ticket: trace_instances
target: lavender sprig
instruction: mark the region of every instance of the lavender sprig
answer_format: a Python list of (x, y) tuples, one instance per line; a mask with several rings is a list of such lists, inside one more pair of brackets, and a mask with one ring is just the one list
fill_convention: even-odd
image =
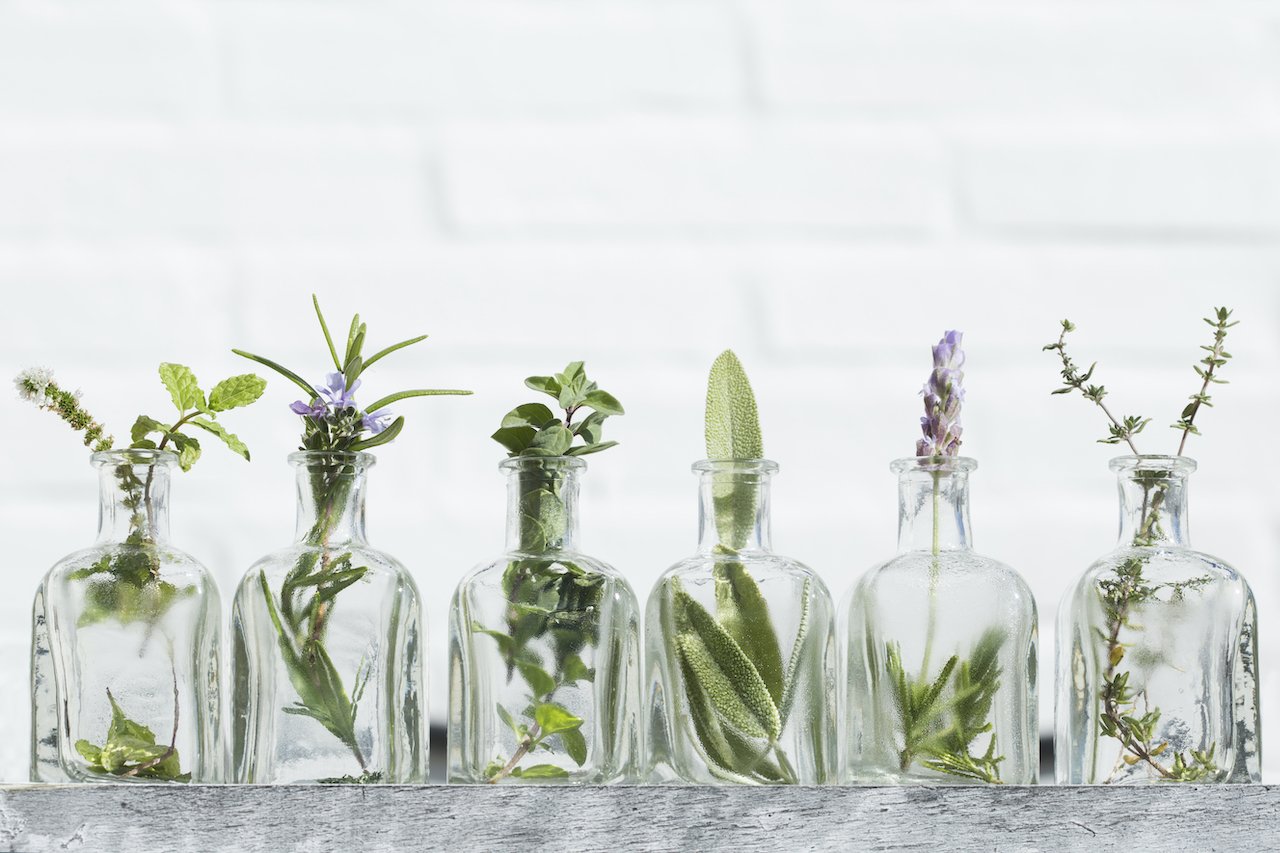
[(35, 404), (38, 408), (55, 413), (75, 430), (85, 432), (83, 443), (97, 452), (109, 451), (114, 443), (113, 437), (105, 433), (105, 428), (84, 409), (80, 402), (80, 391), (66, 391), (55, 383), (52, 370), (42, 367), (33, 367), (23, 370), (15, 379), (15, 385), (21, 398)]
[(962, 332), (947, 331), (937, 345), (933, 347), (933, 369), (921, 393), (924, 399), (925, 414), (921, 419), (921, 426), (924, 437), (917, 441), (916, 455), (921, 457), (944, 456), (956, 456), (959, 451), (962, 430), (960, 417), (964, 396), (963, 383), (965, 355), (961, 348)]

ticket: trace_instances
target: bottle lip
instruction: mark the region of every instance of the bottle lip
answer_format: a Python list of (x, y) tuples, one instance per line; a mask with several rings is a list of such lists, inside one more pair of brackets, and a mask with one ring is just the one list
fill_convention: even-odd
[(96, 467), (118, 466), (123, 465), (172, 467), (178, 464), (179, 457), (176, 452), (166, 449), (162, 450), (142, 448), (120, 448), (106, 451), (98, 451), (91, 454), (90, 459), (91, 464)]
[(1109, 466), (1110, 470), (1117, 473), (1152, 472), (1159, 472), (1184, 475), (1194, 472), (1198, 466), (1196, 460), (1190, 457), (1182, 456), (1156, 455), (1126, 455), (1110, 459)]
[(577, 456), (517, 456), (504, 459), (498, 465), (499, 470), (505, 473), (534, 471), (581, 472), (587, 468), (586, 461)]
[(362, 471), (376, 465), (376, 457), (372, 454), (364, 452), (334, 451), (296, 451), (287, 455), (287, 461), (296, 467), (341, 467), (352, 466)]
[(740, 459), (718, 460), (706, 459), (695, 462), (691, 467), (692, 472), (699, 474), (707, 473), (728, 474), (759, 475), (773, 474), (778, 472), (780, 466), (774, 461), (763, 458), (756, 459)]
[(975, 458), (963, 456), (918, 456), (899, 458), (890, 463), (890, 470), (898, 474), (916, 472), (939, 473), (968, 473), (978, 468), (978, 462)]

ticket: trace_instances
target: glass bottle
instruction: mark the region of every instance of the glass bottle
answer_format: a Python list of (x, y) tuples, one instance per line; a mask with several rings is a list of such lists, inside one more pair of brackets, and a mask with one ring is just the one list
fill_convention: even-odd
[(32, 780), (42, 782), (220, 782), (224, 771), (220, 715), (219, 678), (221, 607), (216, 585), (204, 566), (169, 543), (169, 475), (179, 456), (170, 451), (128, 449), (94, 453), (90, 459), (100, 474), (99, 535), (94, 546), (71, 554), (52, 567), (41, 582), (34, 600), (31, 678), (32, 702)]
[(578, 547), (578, 481), (587, 464), (578, 457), (517, 457), (504, 460), (499, 467), (508, 477), (507, 551), (496, 560), (478, 566), (459, 583), (450, 608), (450, 658), (449, 782), (458, 783), (556, 782), (602, 784), (638, 781), (639, 609), (630, 586), (614, 568), (581, 552)]
[(809, 567), (771, 551), (769, 485), (778, 464), (760, 459), (739, 461), (701, 461), (692, 466), (700, 481), (700, 545), (695, 555), (674, 565), (660, 578), (647, 602), (646, 642), (649, 677), (648, 776), (653, 783), (823, 784), (834, 780), (836, 747), (834, 704), (835, 665), (831, 599), (825, 585)]
[(423, 640), (418, 589), (401, 563), (369, 545), (365, 530), (365, 483), (376, 458), (366, 453), (307, 451), (288, 456), (297, 471), (298, 509), (296, 543), (257, 561), (241, 581), (233, 607), (233, 780), (240, 783), (425, 783), (429, 745), (421, 700)]
[(1118, 547), (1092, 565), (1063, 600), (1059, 613), (1055, 764), (1059, 784), (1138, 784), (1154, 782), (1260, 782), (1260, 735), (1256, 607), (1250, 587), (1242, 576), (1222, 560), (1189, 548), (1186, 481), (1197, 465), (1189, 457), (1121, 456), (1109, 464), (1118, 475), (1121, 511)]
[(842, 781), (856, 784), (1035, 784), (1040, 773), (1037, 704), (1037, 611), (1030, 588), (1012, 568), (974, 552), (971, 542), (968, 479), (978, 462), (967, 457), (900, 458), (890, 467), (898, 476), (898, 555), (869, 571), (852, 590), (844, 607), (842, 634), (845, 653), (842, 718), (845, 724)]

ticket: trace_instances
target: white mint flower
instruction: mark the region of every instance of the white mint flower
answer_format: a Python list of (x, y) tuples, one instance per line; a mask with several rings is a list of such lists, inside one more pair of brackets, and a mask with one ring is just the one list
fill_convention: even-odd
[(34, 403), (38, 406), (42, 406), (47, 402), (46, 389), (53, 380), (53, 373), (51, 369), (43, 367), (32, 367), (21, 371), (15, 379), (15, 385), (21, 398)]

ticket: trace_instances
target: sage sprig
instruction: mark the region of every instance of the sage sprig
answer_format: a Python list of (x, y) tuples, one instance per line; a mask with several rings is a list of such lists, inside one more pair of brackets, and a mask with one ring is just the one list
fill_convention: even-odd
[[(794, 703), (809, 626), (810, 580), (801, 589), (801, 615), (790, 655), (785, 664), (767, 601), (741, 557), (756, 523), (759, 489), (753, 480), (726, 471), (712, 473), (714, 516), (719, 539), (713, 571), (715, 598), (714, 614), (673, 579), (663, 621), (674, 629), (672, 644), (698, 748), (712, 774), (727, 781), (756, 784), (796, 784), (799, 776), (779, 743)], [(708, 381), (705, 424), (706, 454), (711, 461), (744, 461), (765, 458), (755, 395), (740, 361), (732, 351), (725, 351), (713, 362)]]
[[(1121, 640), (1121, 630), (1140, 631), (1142, 625), (1133, 621), (1143, 604), (1182, 600), (1186, 594), (1210, 583), (1209, 575), (1178, 582), (1151, 584), (1144, 573), (1151, 551), (1163, 535), (1158, 518), (1165, 501), (1168, 486), (1165, 471), (1140, 472), (1144, 491), (1143, 512), (1131, 545), (1139, 552), (1125, 558), (1111, 576), (1098, 581), (1098, 592), (1106, 621), (1102, 633), (1104, 667), (1098, 726), (1101, 733), (1120, 742), (1122, 756), (1112, 782), (1125, 767), (1144, 764), (1165, 782), (1198, 782), (1215, 777), (1221, 772), (1216, 762), (1216, 744), (1204, 750), (1169, 751), (1169, 742), (1159, 737), (1157, 728), (1162, 711), (1151, 704), (1144, 690), (1130, 685), (1131, 672), (1121, 668), (1130, 644)], [(1233, 357), (1224, 349), (1228, 329), (1238, 324), (1227, 307), (1218, 307), (1203, 321), (1213, 329), (1212, 343), (1199, 347), (1208, 354), (1192, 366), (1201, 382), (1171, 427), (1181, 433), (1176, 455), (1182, 456), (1189, 436), (1201, 434), (1195, 420), (1203, 407), (1213, 407), (1208, 391), (1212, 384), (1227, 384), (1217, 373)], [(1103, 386), (1088, 384), (1097, 362), (1081, 373), (1066, 351), (1066, 335), (1077, 328), (1070, 320), (1063, 319), (1058, 339), (1042, 349), (1058, 353), (1064, 385), (1052, 394), (1079, 393), (1100, 408), (1108, 420), (1108, 435), (1098, 442), (1108, 444), (1125, 443), (1134, 455), (1140, 455), (1135, 438), (1152, 419), (1139, 416), (1116, 417), (1102, 400), (1108, 394)]]
[[(523, 404), (508, 412), (492, 436), (514, 458), (545, 460), (545, 464), (531, 464), (518, 474), (520, 506), (520, 558), (511, 561), (503, 573), (502, 588), (507, 600), (504, 631), (473, 623), (472, 631), (493, 638), (506, 666), (508, 683), (518, 674), (528, 688), (527, 703), (521, 710), (497, 705), (497, 715), (515, 736), (517, 747), (509, 758), (497, 757), (484, 771), (490, 784), (506, 779), (539, 780), (568, 778), (570, 772), (554, 763), (523, 764), (532, 753), (562, 751), (580, 768), (586, 760), (589, 748), (582, 730), (585, 721), (554, 700), (561, 689), (594, 680), (595, 672), (580, 655), (599, 641), (599, 615), (606, 578), (560, 551), (567, 531), (563, 473), (556, 459), (605, 451), (618, 443), (602, 439), (606, 418), (625, 414), (621, 402), (588, 378), (582, 361), (574, 361), (558, 374), (526, 378), (525, 386), (554, 398), (558, 413), (540, 401)], [(539, 649), (547, 647), (547, 660)]]
[(323, 783), (374, 783), (382, 780), (381, 772), (371, 770), (357, 739), (356, 722), (360, 700), (374, 670), (373, 661), (363, 660), (352, 675), (350, 692), (324, 644), (341, 592), (361, 580), (369, 570), (353, 552), (331, 548), (330, 539), (352, 487), (355, 463), (341, 454), (353, 454), (390, 443), (402, 432), (405, 419), (388, 411), (387, 406), (408, 398), (447, 395), (470, 395), (472, 391), (445, 389), (410, 389), (390, 393), (363, 407), (355, 398), (369, 368), (393, 353), (426, 340), (426, 335), (415, 336), (366, 355), (367, 325), (355, 314), (340, 356), (316, 296), (311, 296), (314, 313), (335, 371), (328, 373), (323, 383), (311, 385), (297, 373), (269, 358), (238, 349), (232, 352), (268, 367), (304, 391), (304, 397), (291, 403), (288, 409), (303, 420), (300, 450), (336, 454), (328, 459), (320, 458), (309, 468), (310, 486), (317, 509), (317, 520), (305, 539), (314, 547), (303, 551), (281, 583), (278, 595), (273, 594), (264, 571), (259, 573), (258, 581), (289, 678), (299, 699), (283, 712), (313, 719), (351, 751), (360, 772), (319, 780)]

